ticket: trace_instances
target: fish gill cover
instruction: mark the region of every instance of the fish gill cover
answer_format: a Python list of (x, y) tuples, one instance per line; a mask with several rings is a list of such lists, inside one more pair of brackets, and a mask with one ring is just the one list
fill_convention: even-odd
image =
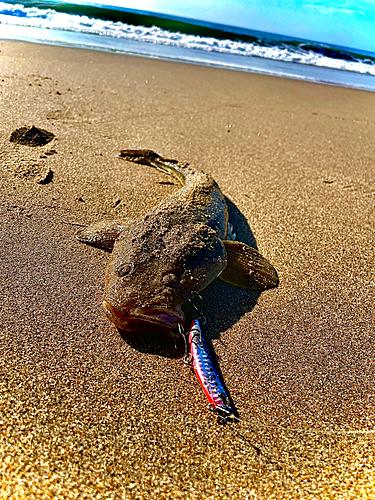
[(21, 3), (13, 2), (0, 2), (0, 24), (39, 28), (97, 35), (125, 41), (129, 40), (202, 52), (259, 58), (315, 66), (375, 76), (375, 54), (363, 51), (353, 51), (349, 49), (306, 40), (300, 40), (290, 37), (202, 21), (141, 11), (95, 4), (83, 4), (55, 1), (30, 1), (26, 0)]

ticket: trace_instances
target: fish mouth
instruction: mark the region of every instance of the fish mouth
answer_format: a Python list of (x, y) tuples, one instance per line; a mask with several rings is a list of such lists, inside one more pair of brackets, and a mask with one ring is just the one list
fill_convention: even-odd
[(103, 301), (103, 307), (107, 316), (116, 326), (125, 331), (137, 331), (141, 332), (150, 331), (152, 325), (157, 326), (157, 330), (164, 332), (174, 337), (177, 336), (170, 331), (177, 328), (179, 324), (185, 324), (185, 315), (180, 304), (173, 309), (170, 309), (156, 306), (152, 307), (137, 308), (129, 312), (129, 314), (125, 314), (107, 301)]

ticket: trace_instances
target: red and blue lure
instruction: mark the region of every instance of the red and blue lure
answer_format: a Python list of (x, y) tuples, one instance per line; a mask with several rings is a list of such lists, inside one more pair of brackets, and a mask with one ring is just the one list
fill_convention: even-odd
[(237, 418), (228, 394), (225, 389), (218, 374), (212, 359), (198, 319), (194, 319), (187, 334), (189, 348), (194, 370), (199, 381), (208, 400), (213, 406), (213, 411), (217, 412), (225, 419)]

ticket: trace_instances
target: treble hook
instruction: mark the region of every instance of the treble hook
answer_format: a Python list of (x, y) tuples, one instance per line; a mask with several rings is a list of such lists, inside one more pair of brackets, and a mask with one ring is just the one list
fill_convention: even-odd
[(183, 327), (181, 323), (179, 323), (178, 326), (179, 333), (181, 336), (185, 336), (185, 332)]
[[(192, 291), (191, 293), (191, 297), (188, 300), (189, 303), (194, 310), (194, 312), (196, 317), (200, 317), (201, 309), (201, 305), (203, 301), (203, 299), (200, 294), (196, 291)], [(199, 298), (200, 302), (199, 306), (194, 303), (194, 298), (197, 297)]]
[(183, 360), (183, 362), (187, 364), (191, 364), (192, 358), (191, 354), (189, 352), (188, 341), (187, 336), (187, 332), (185, 332), (183, 327), (181, 323), (179, 323), (178, 327), (179, 333), (182, 337), (184, 341), (184, 348), (185, 354)]
[(201, 295), (200, 296), (199, 292), (195, 291), (193, 291), (191, 292), (192, 296), (197, 296), (202, 302), (203, 300), (203, 299)]
[(202, 326), (204, 326), (207, 322), (207, 320), (205, 316), (203, 315), (202, 315), (197, 318), (201, 325)]

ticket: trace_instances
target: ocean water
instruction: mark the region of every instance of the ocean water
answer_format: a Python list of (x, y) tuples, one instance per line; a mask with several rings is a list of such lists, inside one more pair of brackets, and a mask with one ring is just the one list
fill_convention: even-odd
[(176, 16), (85, 2), (41, 1), (26, 1), (20, 2), (0, 2), (0, 39), (10, 39), (83, 48), (199, 64), (297, 79), (375, 91), (375, 53), (357, 50), (232, 26)]

